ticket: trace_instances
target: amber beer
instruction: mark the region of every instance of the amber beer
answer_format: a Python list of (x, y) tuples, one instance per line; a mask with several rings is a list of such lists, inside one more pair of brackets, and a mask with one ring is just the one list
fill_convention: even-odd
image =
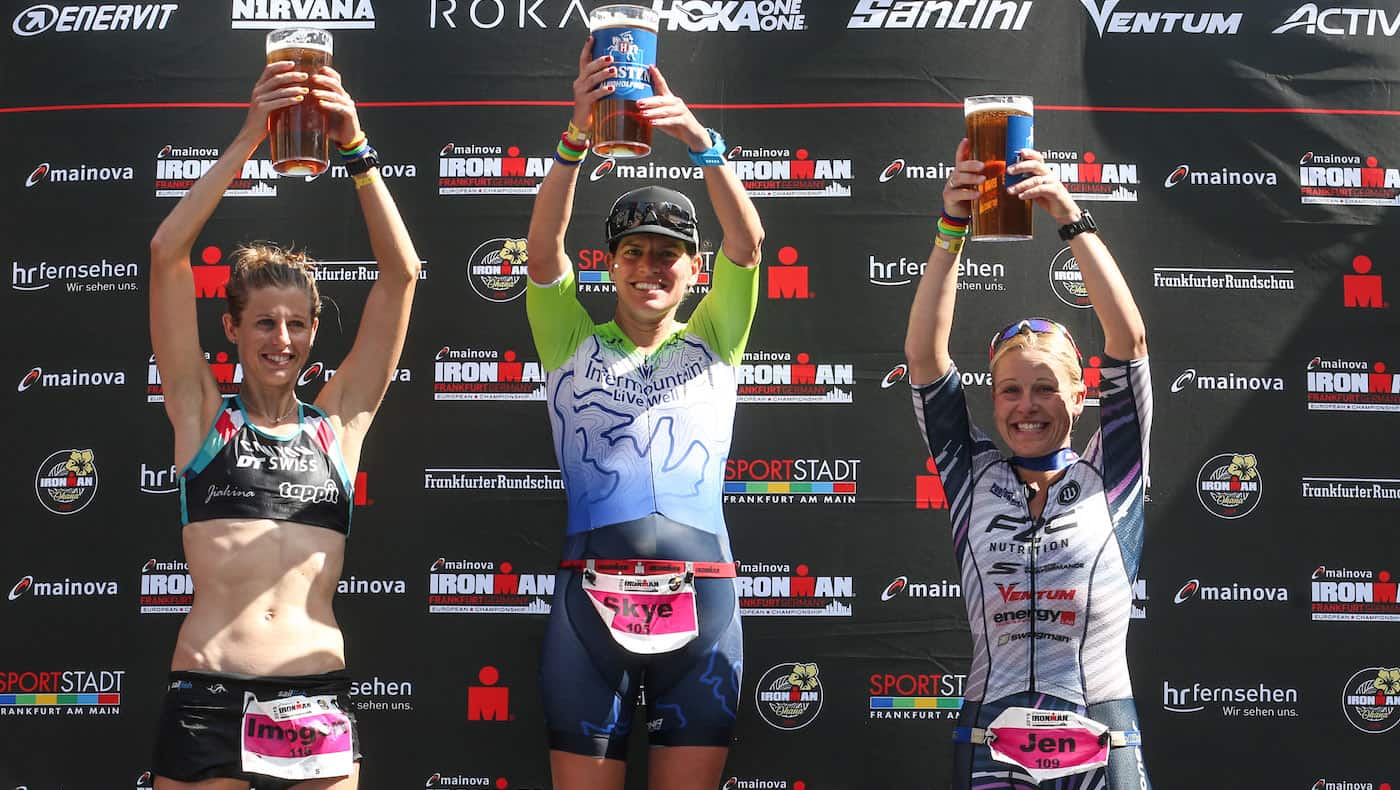
[(651, 124), (641, 117), (635, 101), (654, 95), (648, 67), (656, 63), (656, 45), (659, 15), (653, 8), (634, 5), (615, 4), (601, 6), (590, 12), (589, 20), (593, 38), (593, 58), (612, 55), (618, 74), (605, 83), (614, 86), (614, 94), (594, 104), (590, 135), (594, 153), (615, 158), (642, 157), (650, 154), (652, 134)]
[[(1008, 178), (1005, 167), (1016, 162), (1018, 149), (1034, 146), (1030, 131), (1030, 121), (1033, 117), (1033, 102), (1030, 96), (1002, 95), (973, 96), (965, 99), (965, 116), (972, 158), (986, 163), (984, 173), (988, 178), (978, 187), (979, 196), (974, 202), (969, 239), (980, 241), (1004, 241), (1027, 240), (1032, 238), (1032, 204), (1008, 193), (1006, 188), (1020, 180), (1016, 175)], [(1008, 135), (1008, 119), (1018, 116), (1028, 120), (1010, 122), (1012, 135)]]
[[(309, 95), (303, 102), (271, 112), (267, 119), (273, 169), (283, 176), (317, 176), (329, 167), (329, 140), (327, 134), (327, 115), (313, 96)], [(266, 39), (267, 62), (296, 61), (296, 70), (316, 75), (321, 67), (331, 65), (333, 48), (331, 33), (315, 28), (285, 28), (271, 31)]]

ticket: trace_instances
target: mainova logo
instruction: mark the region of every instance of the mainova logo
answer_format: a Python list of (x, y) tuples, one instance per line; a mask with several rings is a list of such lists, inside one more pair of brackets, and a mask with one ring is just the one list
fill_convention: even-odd
[(592, 183), (610, 177), (627, 181), (644, 181), (649, 183), (657, 181), (699, 181), (704, 179), (704, 167), (692, 165), (668, 165), (646, 160), (641, 161), (624, 159), (620, 160), (609, 157), (601, 157), (599, 162), (590, 172), (589, 178)]
[(725, 462), (724, 502), (735, 504), (851, 504), (856, 502), (858, 476), (861, 458), (807, 458), (781, 457), (748, 459), (731, 457)]
[(849, 197), (852, 193), (850, 183), (853, 179), (853, 166), (851, 158), (829, 158), (815, 157), (807, 148), (765, 147), (746, 147), (736, 144), (728, 153), (729, 166), (740, 179), (751, 197)]
[(1211, 11), (1193, 12), (1153, 10), (1141, 10), (1145, 3), (1131, 0), (1126, 4), (1130, 9), (1119, 10), (1122, 0), (1080, 0), (1092, 19), (1100, 37), (1110, 34), (1167, 34), (1236, 35), (1244, 16), (1241, 12), (1225, 13)]
[(1327, 6), (1307, 2), (1292, 12), (1284, 22), (1271, 32), (1276, 35), (1294, 32), (1298, 34), (1332, 36), (1377, 36), (1394, 37), (1400, 34), (1400, 11), (1392, 11), (1381, 8), (1366, 8)]
[(179, 5), (175, 3), (56, 5), (44, 3), (32, 5), (20, 11), (12, 21), (12, 31), (19, 37), (32, 37), (47, 33), (97, 32), (102, 33), (147, 30), (165, 30)]
[(847, 617), (852, 615), (853, 579), (849, 576), (829, 576), (813, 575), (807, 564), (757, 563), (740, 563), (735, 583), (739, 598), (740, 614), (747, 616), (802, 616)]
[[(307, 386), (318, 381), (322, 383), (329, 382), (337, 373), (338, 369), (326, 367), (324, 363), (317, 361), (310, 364), (303, 370), (298, 379), (298, 386)], [(401, 368), (394, 370), (390, 378), (390, 384), (413, 381), (411, 369)]]
[(35, 387), (48, 389), (91, 388), (121, 385), (126, 384), (126, 375), (124, 371), (95, 371), (74, 369), (66, 370), (47, 370), (36, 365), (22, 377), (17, 386), (17, 392), (24, 392)]
[(1283, 603), (1289, 600), (1287, 588), (1276, 586), (1258, 586), (1242, 585), (1234, 581), (1219, 585), (1204, 584), (1198, 579), (1192, 578), (1180, 587), (1173, 600), (1174, 604), (1180, 605), (1192, 601), (1216, 603)]
[(1163, 188), (1171, 189), (1181, 185), (1201, 187), (1273, 186), (1278, 185), (1278, 174), (1274, 171), (1249, 171), (1235, 170), (1225, 167), (1215, 169), (1193, 168), (1189, 163), (1181, 163), (1163, 181)]
[(923, 599), (934, 598), (961, 598), (961, 584), (945, 578), (937, 581), (911, 581), (907, 575), (898, 575), (882, 591), (880, 598), (882, 602), (905, 598)]
[[(184, 197), (195, 182), (214, 166), (220, 155), (220, 149), (170, 145), (166, 144), (156, 154), (154, 188), (156, 197)], [(232, 180), (224, 193), (224, 197), (277, 197), (276, 181), (279, 177), (269, 159), (249, 159), (244, 164), (238, 176)]]
[(958, 2), (907, 2), (903, 0), (860, 0), (847, 23), (847, 29), (917, 29), (960, 30), (1022, 30), (1033, 5), (1032, 0), (962, 0)]
[(1259, 376), (1250, 376), (1234, 371), (1220, 371), (1202, 372), (1195, 368), (1187, 368), (1177, 375), (1171, 385), (1170, 390), (1173, 394), (1192, 391), (1211, 392), (1229, 391), (1236, 392), (1281, 392), (1285, 390), (1285, 382), (1281, 377)]
[(1383, 166), (1377, 156), (1353, 154), (1322, 154), (1308, 151), (1299, 158), (1300, 199), (1302, 204), (1400, 206), (1400, 168)]
[(118, 585), (115, 580), (90, 580), (66, 578), (60, 579), (48, 579), (27, 575), (20, 578), (12, 588), (8, 596), (8, 601), (15, 601), (23, 598), (62, 599), (106, 597), (119, 595)]
[(902, 156), (891, 161), (880, 173), (877, 177), (877, 183), (885, 183), (898, 179), (909, 179), (925, 181), (945, 181), (956, 169), (955, 165), (940, 161), (935, 163), (911, 164)]
[(375, 13), (371, 0), (233, 0), (231, 29), (272, 29), (302, 24), (329, 29), (373, 29), (375, 25)]
[(554, 164), (552, 156), (526, 156), (518, 145), (458, 145), (449, 141), (439, 152), (438, 194), (446, 196), (513, 195), (535, 195), (541, 182)]
[(757, 350), (745, 352), (738, 373), (738, 403), (853, 403), (853, 364), (818, 362), (805, 352), (792, 353)]
[(47, 161), (36, 166), (25, 181), (26, 188), (32, 188), (42, 183), (60, 184), (113, 182), (134, 180), (134, 171), (130, 165), (108, 164), (101, 165), (79, 164), (53, 165)]

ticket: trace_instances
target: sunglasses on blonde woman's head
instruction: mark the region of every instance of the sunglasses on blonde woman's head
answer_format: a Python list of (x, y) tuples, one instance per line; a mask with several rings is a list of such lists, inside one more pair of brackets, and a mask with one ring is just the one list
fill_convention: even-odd
[(1022, 319), (1009, 325), (993, 336), (989, 350), (989, 360), (994, 357), (999, 348), (1012, 338), (1026, 330), (1039, 334), (1060, 334), (1066, 338), (1080, 360), (1083, 358), (1072, 336), (1064, 326), (1055, 321), (1044, 318), (1035, 317)]

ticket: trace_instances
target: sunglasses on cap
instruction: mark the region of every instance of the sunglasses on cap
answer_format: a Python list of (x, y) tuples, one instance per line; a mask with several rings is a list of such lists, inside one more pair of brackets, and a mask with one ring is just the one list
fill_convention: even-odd
[(989, 359), (993, 358), (1000, 347), (1009, 340), (1025, 330), (1040, 334), (1060, 334), (1066, 338), (1080, 360), (1083, 358), (1072, 336), (1064, 326), (1055, 321), (1044, 318), (1035, 317), (1022, 319), (1009, 325), (993, 336), (989, 350)]
[(687, 208), (676, 203), (647, 201), (627, 203), (615, 206), (607, 221), (607, 234), (610, 241), (633, 229), (648, 225), (655, 225), (682, 234), (688, 239), (694, 239), (696, 228), (696, 222)]

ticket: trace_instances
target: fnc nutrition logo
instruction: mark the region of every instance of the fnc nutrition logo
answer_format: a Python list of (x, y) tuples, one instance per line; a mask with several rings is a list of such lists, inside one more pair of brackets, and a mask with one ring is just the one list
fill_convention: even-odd
[(167, 29), (172, 14), (180, 8), (177, 3), (166, 3), (67, 5), (58, 6), (46, 3), (33, 5), (20, 11), (12, 21), (12, 31), (19, 37), (31, 37), (50, 32), (60, 33), (83, 32), (114, 32)]
[(1343, 707), (1347, 720), (1355, 729), (1368, 734), (1378, 734), (1390, 731), (1400, 724), (1400, 667), (1369, 667), (1355, 672), (1346, 682), (1343, 689)]
[(64, 166), (55, 166), (48, 162), (43, 162), (36, 166), (25, 180), (25, 188), (32, 188), (42, 183), (64, 184), (77, 183), (103, 183), (134, 180), (134, 171), (130, 165), (96, 165), (84, 164)]
[(738, 403), (852, 403), (854, 376), (852, 364), (817, 362), (806, 352), (797, 353), (760, 351), (750, 351), (744, 353), (738, 372)]
[(1385, 362), (1377, 361), (1373, 363), (1341, 358), (1327, 359), (1319, 356), (1311, 359), (1306, 367), (1306, 377), (1308, 409), (1319, 411), (1400, 412), (1400, 377), (1390, 372)]
[(1274, 171), (1247, 171), (1233, 170), (1227, 167), (1211, 170), (1200, 168), (1193, 168), (1189, 163), (1181, 163), (1166, 178), (1163, 183), (1164, 189), (1171, 189), (1183, 184), (1202, 188), (1221, 187), (1278, 186), (1278, 174)]
[(450, 142), (443, 146), (439, 153), (438, 194), (445, 196), (508, 195), (535, 195), (541, 182), (554, 164), (552, 156), (526, 156), (518, 146), (466, 145), (460, 146)]
[(272, 29), (297, 25), (307, 25), (328, 29), (375, 29), (375, 15), (371, 0), (233, 0), (231, 29)]
[(428, 613), (461, 614), (550, 614), (550, 601), (554, 593), (555, 577), (553, 573), (520, 573), (509, 561), (450, 560), (440, 556), (430, 564), (428, 583)]
[(1400, 604), (1397, 600), (1397, 583), (1387, 570), (1358, 570), (1320, 566), (1311, 573), (1312, 621), (1388, 622), (1400, 622)]
[(35, 493), (43, 507), (54, 514), (71, 515), (79, 512), (91, 504), (96, 495), (98, 484), (98, 473), (93, 449), (65, 449), (54, 452), (40, 464), (35, 480)]
[(754, 459), (728, 458), (725, 467), (724, 502), (734, 504), (852, 504), (856, 502), (857, 482), (861, 458), (760, 458)]
[(740, 179), (751, 197), (849, 197), (852, 193), (853, 167), (851, 158), (817, 158), (806, 148), (749, 148), (735, 145), (728, 153), (729, 166)]
[(497, 237), (482, 243), (470, 255), (465, 268), (465, 277), (475, 293), (489, 302), (505, 302), (514, 300), (525, 292), (528, 280), (526, 238)]
[(958, 30), (1022, 30), (1033, 5), (1032, 0), (965, 0), (956, 3), (938, 2), (904, 2), (900, 0), (860, 0), (847, 23), (847, 29), (919, 29)]
[(746, 616), (801, 616), (848, 617), (852, 615), (853, 579), (849, 576), (815, 576), (806, 564), (761, 563), (740, 563), (735, 583), (739, 598), (740, 614)]
[(1192, 601), (1234, 603), (1283, 603), (1289, 600), (1287, 588), (1275, 586), (1271, 587), (1242, 585), (1236, 582), (1232, 582), (1219, 586), (1202, 584), (1200, 580), (1193, 577), (1180, 587), (1173, 599), (1174, 604), (1180, 605)]
[(872, 673), (869, 678), (868, 689), (869, 699), (868, 718), (873, 720), (956, 719), (964, 703), (964, 690), (967, 679), (966, 674), (944, 673)]
[(434, 369), (434, 401), (545, 401), (545, 373), (540, 362), (519, 359), (514, 350), (463, 348), (456, 349), (445, 345), (435, 354)]
[(191, 610), (194, 594), (194, 584), (186, 563), (178, 560), (159, 560), (150, 557), (142, 566), (141, 573), (139, 605), (141, 614), (186, 614)]
[(56, 716), (119, 715), (123, 681), (126, 670), (106, 669), (71, 669), (62, 671), (28, 670), (0, 672), (0, 716)]
[(1104, 162), (1092, 151), (1079, 152), (1050, 150), (1042, 153), (1052, 174), (1064, 183), (1065, 187), (1076, 200), (1088, 201), (1137, 202), (1139, 181), (1136, 163)]
[(1375, 155), (1341, 154), (1317, 154), (1309, 150), (1299, 158), (1299, 176), (1301, 204), (1400, 206), (1400, 169), (1383, 166)]
[(64, 371), (45, 371), (41, 366), (35, 366), (22, 377), (17, 386), (17, 392), (24, 392), (35, 387), (54, 389), (79, 388), (91, 388), (107, 386), (124, 385), (126, 381), (125, 371), (90, 371), (75, 369)]
[[(221, 394), (225, 396), (239, 394), (244, 373), (240, 362), (231, 361), (228, 352), (221, 351), (211, 355), (208, 351), (203, 353)], [(164, 403), (163, 385), (154, 354), (148, 357), (147, 403)]]
[[(183, 197), (188, 193), (193, 184), (214, 166), (220, 155), (219, 148), (204, 148), (166, 145), (156, 154), (154, 188), (156, 197)], [(277, 197), (276, 181), (279, 177), (268, 159), (250, 159), (244, 163), (238, 177), (232, 180), (224, 193), (224, 197)]]
[[(1107, 34), (1136, 34), (1236, 35), (1243, 19), (1242, 13), (1164, 11), (1160, 10), (1118, 10), (1121, 0), (1080, 0), (1088, 13), (1101, 38)], [(1141, 8), (1140, 3), (1129, 0), (1130, 4)]]
[(1392, 12), (1382, 8), (1322, 7), (1315, 3), (1306, 3), (1298, 8), (1280, 25), (1271, 32), (1277, 35), (1297, 30), (1306, 35), (1343, 36), (1378, 36), (1395, 37), (1400, 34), (1400, 11)]
[(794, 730), (803, 728), (816, 719), (821, 710), (825, 696), (820, 677), (819, 667), (816, 663), (788, 662), (772, 666), (759, 678), (755, 692), (756, 707), (762, 719), (772, 727), (782, 730)]
[(1213, 515), (1225, 519), (1238, 519), (1249, 515), (1258, 505), (1262, 496), (1262, 480), (1257, 458), (1254, 454), (1224, 453), (1213, 457), (1203, 464), (1198, 474), (1197, 485), (1198, 498), (1204, 508)]

